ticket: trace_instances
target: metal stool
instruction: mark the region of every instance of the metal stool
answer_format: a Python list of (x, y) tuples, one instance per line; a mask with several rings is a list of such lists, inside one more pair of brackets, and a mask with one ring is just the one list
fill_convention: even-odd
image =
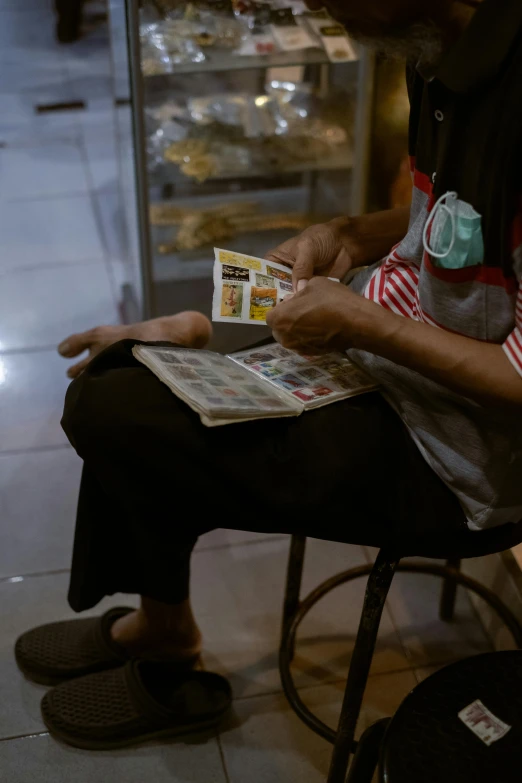
[[(521, 780), (522, 744), (522, 651), (511, 651), (485, 654), (469, 658), (444, 668), (421, 683), (406, 697), (393, 718), (380, 721), (369, 728), (361, 739), (348, 776), (347, 783), (371, 783), (378, 762), (381, 781), (389, 783), (517, 783)], [(458, 717), (459, 712), (479, 699), (489, 711), (510, 728), (507, 734), (488, 746), (467, 727)], [(478, 714), (476, 722), (487, 728)]]
[[(332, 577), (317, 587), (304, 599), (300, 601), (300, 590), (305, 556), (306, 536), (293, 536), (291, 541), (283, 611), (282, 634), (279, 657), (279, 667), (283, 690), (293, 710), (311, 729), (334, 745), (327, 783), (345, 783), (350, 756), (358, 748), (354, 738), (371, 664), (383, 609), (394, 575), (398, 571), (440, 576), (444, 581), (440, 605), (440, 618), (447, 621), (452, 620), (458, 584), (480, 596), (500, 617), (511, 632), (518, 647), (522, 647), (522, 627), (512, 612), (493, 592), (460, 571), (461, 560), (505, 551), (522, 542), (522, 522), (477, 533), (464, 530), (450, 541), (416, 541), (402, 542), (398, 547), (381, 549), (374, 564), (357, 567)], [(294, 653), (297, 629), (306, 615), (315, 604), (335, 587), (368, 575), (366, 591), (358, 632), (351, 660), (342, 708), (336, 732), (316, 717), (303, 702), (294, 684), (290, 669)], [(446, 560), (445, 566), (429, 563), (400, 563), (400, 558), (414, 556)]]

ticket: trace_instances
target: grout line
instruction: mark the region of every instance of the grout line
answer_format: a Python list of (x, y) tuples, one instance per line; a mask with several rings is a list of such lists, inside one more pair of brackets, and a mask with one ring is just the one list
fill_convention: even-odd
[(216, 738), (224, 774), (226, 783), (230, 783), (230, 777), (228, 771), (228, 769), (224, 752), (222, 745), (220, 732), (218, 730), (216, 733)]
[(74, 261), (57, 261), (43, 264), (27, 265), (28, 266), (23, 265), (0, 271), (0, 278), (9, 275), (28, 272), (35, 272), (59, 268), (59, 269), (68, 268), (76, 269), (83, 266), (105, 265), (105, 261), (103, 257), (96, 259), (89, 259)]
[[(341, 683), (346, 683), (348, 674), (348, 670), (343, 678), (336, 676), (332, 679), (327, 679), (313, 683), (295, 687), (299, 691), (306, 691), (327, 686), (337, 685)], [(371, 673), (368, 679), (370, 680), (374, 678), (411, 672), (415, 676), (413, 667), (408, 666), (386, 671), (380, 671)], [(235, 702), (245, 701), (250, 699), (259, 698), (266, 696), (273, 696), (284, 695), (282, 687), (274, 690), (244, 696), (234, 697)], [(435, 666), (440, 664), (430, 662), (429, 666)], [(419, 666), (416, 668), (428, 668), (428, 665), (425, 666)]]
[[(9, 576), (0, 576), (0, 584), (7, 582), (13, 582), (22, 581), (26, 579), (57, 575), (70, 572), (70, 568), (64, 568), (51, 570), (13, 574)], [(192, 555), (197, 555), (204, 551), (205, 552), (224, 549), (232, 549), (249, 545), (261, 544), (268, 539), (264, 539), (260, 541), (252, 541), (240, 542), (224, 545), (218, 545), (214, 547), (210, 547), (204, 550), (195, 550)], [(73, 449), (70, 445), (65, 446), (65, 448)], [(268, 540), (279, 540), (276, 538), (271, 538)], [(4, 456), (0, 451), (0, 458)]]
[(247, 540), (239, 542), (211, 545), (199, 547), (194, 550), (193, 554), (232, 548), (239, 546), (245, 546), (262, 544), (268, 541), (284, 540), (284, 534), (276, 535), (267, 535), (261, 539)]
[[(79, 146), (80, 153), (83, 163), (87, 183), (89, 190), (89, 197), (98, 235), (102, 246), (105, 268), (107, 275), (116, 312), (120, 315), (120, 300), (118, 286), (112, 265), (110, 261), (110, 254), (108, 248), (107, 236), (99, 202), (96, 192), (95, 183), (91, 171), (90, 162), (84, 128), (82, 130)], [(115, 153), (118, 154), (118, 148), (116, 144), (116, 135), (115, 126), (113, 123), (112, 132)], [(118, 229), (125, 231), (124, 219), (120, 213), (118, 219)], [(121, 211), (121, 200), (119, 200), (118, 211)], [(122, 322), (121, 315), (118, 322)]]
[(54, 451), (72, 449), (72, 446), (68, 443), (62, 443), (64, 444), (59, 444), (44, 446), (37, 446), (28, 448), (0, 450), (0, 458), (6, 456), (14, 456), (35, 453), (40, 453), (50, 451)]
[(22, 739), (28, 739), (40, 737), (49, 736), (49, 731), (44, 731), (42, 732), (38, 732), (27, 734), (16, 735), (4, 737), (0, 737), (0, 742), (5, 742), (14, 741)]
[(57, 344), (51, 344), (49, 345), (42, 345), (38, 346), (22, 347), (6, 349), (0, 349), (0, 356), (8, 356), (12, 355), (21, 354), (40, 353), (50, 351), (57, 351)]
[(34, 201), (38, 202), (54, 198), (64, 198), (68, 199), (82, 196), (85, 197), (89, 195), (88, 189), (83, 190), (77, 190), (69, 192), (51, 193), (32, 196), (30, 199), (26, 196), (22, 196), (4, 200), (4, 203), (19, 203), (29, 201)]
[(0, 577), (0, 584), (10, 583), (16, 583), (31, 578), (37, 578), (50, 576), (59, 575), (70, 573), (70, 568), (65, 568), (61, 569), (57, 569), (43, 572), (36, 572), (19, 575), (15, 575)]

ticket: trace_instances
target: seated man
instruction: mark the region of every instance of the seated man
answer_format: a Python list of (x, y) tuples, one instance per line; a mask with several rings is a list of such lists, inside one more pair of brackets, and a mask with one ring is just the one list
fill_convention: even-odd
[[(271, 311), (268, 322), (281, 345), (307, 354), (342, 349), (379, 381), (383, 390), (306, 413), (301, 417), (204, 428), (197, 415), (131, 355), (134, 340), (157, 341), (202, 348), (211, 332), (204, 316), (188, 313), (129, 327), (108, 327), (70, 338), (60, 349), (68, 357), (90, 348), (92, 357), (69, 371), (77, 378), (68, 390), (62, 426), (84, 463), (78, 511), (69, 597), (70, 606), (79, 613), (118, 591), (142, 596), (139, 610), (117, 610), (101, 618), (60, 623), (28, 631), (17, 643), (17, 659), (25, 674), (40, 681), (70, 680), (43, 699), (48, 726), (66, 740), (87, 747), (111, 746), (151, 736), (143, 704), (156, 704), (167, 678), (166, 660), (171, 676), (197, 659), (202, 640), (189, 603), (189, 560), (198, 537), (212, 528), (239, 525), (253, 531), (295, 533), (356, 544), (406, 546), (411, 539), (457, 536), (522, 519), (522, 295), (518, 294), (522, 265), (522, 220), (519, 177), (522, 148), (522, 2), (512, 0), (328, 0), (328, 9), (352, 31), (410, 56), (411, 152), (414, 190), (411, 214), (402, 209), (354, 218), (341, 217), (310, 229), (273, 251), (269, 257), (292, 266), (296, 294)], [(248, 518), (228, 513), (217, 502), (233, 471), (236, 507), (248, 505), (248, 477), (267, 468), (285, 479), (271, 484), (271, 513)], [(109, 694), (117, 694), (119, 706), (132, 704), (131, 716), (115, 725), (102, 711)], [(113, 674), (132, 657), (148, 662), (147, 676)], [(348, 287), (327, 280), (364, 266)], [(164, 732), (177, 730), (158, 705), (155, 720)], [(80, 708), (88, 699), (90, 722)], [(97, 707), (106, 718), (96, 723)]]

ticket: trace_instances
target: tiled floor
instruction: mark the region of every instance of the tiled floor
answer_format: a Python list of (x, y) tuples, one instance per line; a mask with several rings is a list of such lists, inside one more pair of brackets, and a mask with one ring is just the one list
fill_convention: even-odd
[[(58, 744), (45, 733), (38, 706), (44, 689), (27, 683), (17, 672), (11, 649), (18, 634), (35, 624), (71, 616), (66, 597), (76, 498), (81, 464), (60, 430), (59, 421), (66, 386), (65, 362), (56, 355), (55, 344), (67, 334), (100, 323), (117, 322), (117, 297), (108, 268), (119, 248), (113, 220), (117, 205), (107, 34), (102, 28), (74, 46), (60, 48), (53, 42), (51, 0), (0, 0), (0, 383), (0, 532), (0, 778), (8, 783), (101, 783), (105, 781), (175, 783), (324, 781), (331, 748), (309, 732), (289, 710), (281, 693), (277, 670), (277, 649), (287, 538), (217, 531), (201, 541), (193, 561), (193, 599), (205, 638), (205, 665), (230, 677), (235, 693), (235, 709), (218, 735), (104, 754), (77, 751)], [(461, 596), (457, 621), (448, 627), (437, 620), (437, 581), (427, 577), (400, 576), (395, 583), (383, 621), (359, 730), (380, 716), (391, 714), (414, 684), (444, 662), (490, 647), (465, 595)], [(294, 673), (305, 700), (333, 725), (340, 702), (364, 588), (360, 582), (332, 594), (303, 624)], [(336, 571), (364, 562), (371, 555), (362, 549), (312, 542), (308, 550), (305, 580), (307, 590)], [(85, 99), (88, 111), (37, 116), (34, 103)]]

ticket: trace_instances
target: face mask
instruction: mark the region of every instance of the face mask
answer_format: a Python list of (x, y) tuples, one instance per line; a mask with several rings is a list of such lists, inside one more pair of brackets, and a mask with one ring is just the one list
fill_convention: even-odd
[(434, 259), (435, 266), (448, 269), (458, 269), (482, 264), (484, 260), (484, 244), (482, 232), (482, 218), (471, 205), (458, 199), (458, 194), (454, 192), (448, 192), (439, 198), (432, 210), (425, 225), (423, 235), (423, 243), (425, 251)]

